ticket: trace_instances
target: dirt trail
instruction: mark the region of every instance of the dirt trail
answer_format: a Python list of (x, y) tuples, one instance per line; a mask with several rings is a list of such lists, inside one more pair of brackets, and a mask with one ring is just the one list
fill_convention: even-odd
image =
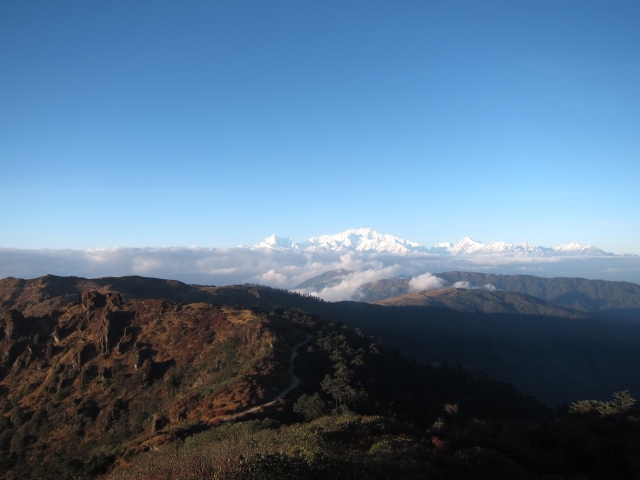
[(300, 381), (299, 377), (294, 372), (294, 361), (298, 354), (298, 349), (310, 341), (314, 337), (308, 334), (305, 340), (295, 345), (292, 350), (290, 358), (290, 363), (288, 371), (291, 380), (290, 385), (276, 396), (276, 397), (269, 401), (240, 412), (236, 413), (224, 418), (223, 424), (231, 422), (240, 418), (245, 415), (258, 411), (264, 408), (275, 404), (299, 385)]

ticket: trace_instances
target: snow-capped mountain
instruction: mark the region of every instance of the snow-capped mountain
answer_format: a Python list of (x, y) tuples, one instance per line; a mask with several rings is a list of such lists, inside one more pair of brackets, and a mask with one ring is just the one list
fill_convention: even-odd
[(333, 235), (324, 235), (310, 238), (298, 244), (293, 243), (290, 238), (272, 235), (253, 247), (256, 248), (291, 249), (298, 249), (311, 252), (328, 251), (406, 254), (416, 252), (425, 252), (429, 250), (415, 242), (407, 241), (389, 234), (382, 234), (370, 228), (362, 228), (358, 229), (352, 229)]
[(492, 242), (484, 244), (469, 237), (465, 237), (457, 243), (445, 242), (437, 243), (433, 248), (427, 248), (416, 242), (405, 240), (389, 234), (382, 234), (370, 228), (351, 229), (334, 235), (324, 235), (310, 238), (297, 244), (287, 237), (280, 237), (272, 235), (253, 247), (285, 250), (296, 249), (309, 252), (331, 251), (340, 252), (352, 252), (390, 254), (419, 254), (464, 256), (477, 255), (547, 256), (566, 256), (579, 255), (598, 256), (613, 255), (590, 245), (582, 245), (576, 242), (552, 247), (536, 246), (526, 242), (518, 245), (501, 242)]
[(434, 248), (430, 249), (430, 253), (448, 253), (454, 255), (504, 254), (509, 255), (534, 256), (551, 256), (590, 255), (594, 256), (612, 255), (598, 248), (591, 245), (582, 245), (576, 242), (564, 245), (555, 246), (551, 248), (533, 245), (527, 242), (516, 245), (503, 242), (493, 242), (486, 244), (476, 241), (468, 237), (466, 237), (456, 244), (452, 244), (448, 242), (436, 244)]
[(261, 242), (254, 247), (257, 248), (265, 248), (286, 249), (295, 248), (296, 246), (292, 240), (288, 237), (279, 237), (273, 234), (266, 238)]
[(360, 252), (369, 252), (402, 254), (426, 251), (426, 249), (418, 243), (404, 240), (389, 234), (382, 234), (370, 228), (362, 228), (360, 229), (351, 229), (344, 232), (333, 235), (325, 235), (311, 238), (299, 244), (299, 248), (308, 251), (320, 251), (329, 250), (341, 252), (353, 251)]
[(469, 237), (465, 237), (456, 244), (447, 249), (449, 253), (456, 255), (461, 254), (470, 254), (477, 253), (487, 247), (481, 243), (474, 240)]
[(602, 255), (607, 253), (598, 248), (591, 245), (582, 245), (576, 242), (571, 242), (573, 243), (553, 247), (553, 252), (560, 254), (575, 254), (598, 255)]
[(495, 254), (509, 254), (542, 255), (551, 250), (543, 247), (538, 247), (528, 243), (524, 243), (517, 245), (499, 241), (486, 244), (474, 240), (469, 237), (466, 237), (456, 244), (452, 244), (449, 242), (437, 244), (438, 249), (444, 253), (449, 253), (453, 255)]

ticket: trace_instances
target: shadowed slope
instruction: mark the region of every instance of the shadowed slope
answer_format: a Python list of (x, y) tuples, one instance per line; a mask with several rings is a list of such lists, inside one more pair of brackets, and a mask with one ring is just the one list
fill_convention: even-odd
[(472, 290), (453, 288), (430, 290), (411, 293), (379, 301), (373, 303), (385, 306), (414, 306), (448, 308), (461, 312), (497, 314), (519, 314), (553, 316), (569, 318), (584, 318), (588, 316), (585, 312), (577, 311), (551, 304), (533, 296), (518, 293), (498, 291)]

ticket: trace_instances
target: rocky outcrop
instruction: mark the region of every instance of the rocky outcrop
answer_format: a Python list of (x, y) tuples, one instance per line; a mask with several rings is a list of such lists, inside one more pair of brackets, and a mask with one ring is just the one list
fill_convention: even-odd
[(86, 291), (81, 294), (80, 302), (83, 308), (89, 312), (99, 308), (110, 307), (119, 307), (123, 305), (122, 296), (118, 293), (104, 293), (96, 291)]
[(133, 345), (135, 341), (134, 333), (134, 329), (128, 326), (124, 328), (122, 337), (119, 340), (114, 350), (120, 355), (122, 355), (129, 351)]
[(61, 332), (59, 327), (57, 326), (59, 325), (55, 325), (53, 331), (52, 335), (55, 342), (58, 343), (61, 341)]
[(0, 319), (0, 340), (6, 339), (9, 340), (16, 340), (28, 332), (28, 326), (24, 316), (19, 310), (8, 310)]
[(113, 342), (117, 340), (112, 323), (112, 317), (109, 311), (102, 318), (98, 333), (98, 344), (97, 346), (100, 353), (105, 354), (109, 353), (113, 344)]
[(138, 370), (150, 356), (150, 352), (144, 348), (140, 349), (137, 345), (134, 352), (134, 359), (133, 366), (135, 370)]
[(73, 362), (75, 367), (81, 367), (91, 360), (92, 360), (96, 357), (98, 353), (95, 345), (91, 344), (85, 344), (76, 352), (73, 358)]
[[(111, 309), (105, 311), (100, 318), (97, 334), (97, 341), (96, 346), (101, 354), (109, 354), (121, 341), (126, 343), (132, 340), (132, 329), (128, 328), (133, 314), (118, 311), (116, 306)], [(118, 352), (122, 354), (122, 349), (118, 348)]]

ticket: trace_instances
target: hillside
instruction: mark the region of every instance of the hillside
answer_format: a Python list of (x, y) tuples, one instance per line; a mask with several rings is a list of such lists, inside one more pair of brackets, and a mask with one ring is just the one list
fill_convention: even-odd
[[(363, 331), (367, 335), (383, 339), (385, 343), (422, 362), (430, 363), (449, 362), (487, 373), (518, 388), (550, 405), (566, 404), (584, 398), (602, 398), (614, 391), (628, 389), (635, 395), (640, 395), (636, 373), (640, 367), (640, 357), (637, 352), (640, 344), (640, 326), (610, 318), (586, 315), (582, 318), (573, 311), (552, 308), (528, 298), (523, 304), (529, 314), (472, 312), (432, 306), (385, 306), (356, 302), (328, 302), (282, 290), (254, 285), (227, 286), (221, 287), (189, 285), (175, 281), (138, 277), (88, 279), (48, 276), (30, 280), (0, 279), (0, 310), (19, 307), (29, 315), (57, 306), (66, 305), (79, 297), (83, 290), (97, 288), (104, 292), (118, 291), (125, 302), (151, 298), (179, 303), (201, 302), (257, 309), (267, 312), (298, 308)], [(466, 307), (475, 307), (487, 292), (501, 296), (505, 293), (460, 289), (451, 298), (471, 298)], [(513, 304), (490, 301), (481, 305), (518, 310)], [(540, 306), (562, 315), (540, 315)]]
[(29, 470), (30, 461), (36, 459), (50, 471), (66, 468), (58, 463), (60, 458), (79, 458), (96, 468), (133, 449), (164, 428), (187, 424), (205, 426), (235, 412), (270, 399), (289, 384), (288, 361), (292, 345), (304, 337), (300, 329), (278, 330), (277, 319), (269, 319), (250, 310), (204, 303), (177, 304), (161, 300), (144, 300), (125, 303), (118, 292), (104, 294), (90, 290), (81, 295), (81, 300), (38, 317), (25, 317), (19, 310), (9, 310), (0, 319), (0, 346), (4, 353), (0, 365), (0, 389), (5, 422), (3, 463), (18, 471)]
[[(174, 282), (139, 277), (89, 280), (74, 278), (46, 277), (30, 281), (7, 280), (2, 283), (5, 309), (0, 318), (0, 400), (2, 406), (0, 420), (0, 468), (3, 478), (89, 478), (139, 453), (244, 417), (293, 414), (290, 396), (319, 390), (326, 376), (331, 379), (323, 390), (324, 401), (342, 407), (359, 405), (363, 412), (377, 413), (395, 404), (400, 416), (424, 424), (432, 423), (445, 402), (469, 395), (477, 399), (468, 409), (469, 414), (499, 415), (506, 412), (518, 419), (541, 414), (543, 407), (517, 393), (514, 388), (478, 374), (412, 364), (369, 338), (294, 310), (277, 307), (272, 311), (236, 306), (237, 302), (271, 293), (279, 300), (283, 292), (246, 287), (218, 290), (213, 287), (198, 288)], [(201, 298), (214, 294), (218, 302), (178, 303), (168, 299), (142, 297)], [(503, 392), (501, 403), (492, 398), (495, 390)], [(103, 291), (86, 290), (74, 296), (72, 292), (99, 286)], [(24, 306), (24, 312), (13, 308), (6, 307)], [(308, 342), (309, 351), (299, 351)]]
[[(640, 320), (640, 285), (629, 282), (610, 281), (563, 277), (547, 278), (528, 275), (503, 275), (456, 271), (433, 274), (444, 281), (445, 286), (461, 285), (468, 289), (512, 292), (532, 296), (553, 304), (572, 309)], [(363, 284), (358, 290), (355, 297), (360, 301), (375, 302), (411, 293), (410, 278), (391, 278)]]
[(500, 275), (463, 272), (445, 272), (437, 275), (448, 282), (468, 282), (473, 285), (493, 285), (496, 289), (526, 294), (540, 298), (548, 302), (567, 307), (581, 310), (598, 312), (603, 314), (623, 316), (640, 319), (640, 285), (635, 283), (618, 281), (591, 280), (580, 278), (569, 278), (565, 277), (549, 278), (538, 277), (529, 275)]
[[(379, 313), (401, 320), (392, 325), (404, 335), (416, 334), (402, 320), (414, 307), (387, 307), (349, 302), (333, 304), (283, 291), (253, 285), (229, 287), (201, 287), (170, 281), (137, 277), (89, 279), (51, 277), (29, 280), (6, 279), (0, 282), (3, 310), (0, 317), (0, 474), (3, 479), (90, 478), (108, 472), (104, 479), (209, 478), (227, 479), (308, 478), (424, 478), (492, 478), (631, 478), (640, 455), (640, 439), (631, 396), (624, 404), (589, 402), (576, 406), (577, 415), (554, 417), (548, 409), (508, 384), (445, 362), (427, 365), (408, 360), (360, 330), (325, 321), (296, 307), (303, 304), (330, 315), (360, 320), (370, 331), (389, 324)], [(441, 325), (460, 323), (463, 314), (441, 309), (426, 309), (440, 314), (440, 322), (430, 324), (433, 353), (443, 352)], [(624, 443), (603, 450), (598, 446), (614, 434)], [(589, 413), (591, 408), (616, 417), (614, 422)], [(479, 332), (463, 333), (469, 324), (455, 334), (477, 340)], [(535, 317), (526, 337), (539, 328)]]
[(493, 314), (515, 314), (549, 316), (568, 318), (584, 318), (588, 316), (582, 311), (573, 310), (548, 303), (535, 297), (518, 293), (500, 291), (472, 290), (457, 288), (436, 289), (409, 293), (372, 303), (385, 306), (414, 306), (446, 308), (461, 312)]
[[(41, 277), (27, 280), (12, 278), (0, 279), (0, 313), (12, 309), (18, 309), (26, 315), (39, 315), (45, 312), (68, 305), (76, 301), (83, 292), (94, 291), (105, 293), (117, 291), (125, 302), (146, 299), (156, 299), (179, 303), (205, 302), (248, 307), (259, 307), (269, 310), (279, 302), (284, 305), (290, 303), (292, 296), (289, 292), (255, 285), (231, 286), (222, 287), (191, 285), (178, 281), (136, 276), (116, 277), (106, 277), (93, 279), (48, 275)], [(261, 291), (268, 291), (269, 295), (261, 295)], [(306, 297), (298, 296), (301, 300)]]
[(343, 322), (351, 328), (359, 328), (371, 335), (384, 339), (385, 344), (400, 349), (405, 354), (421, 362), (432, 363), (447, 361), (475, 370), (486, 372), (496, 378), (513, 384), (523, 392), (534, 396), (549, 405), (562, 405), (584, 398), (604, 398), (608, 392), (627, 389), (638, 395), (639, 388), (637, 372), (640, 367), (640, 326), (612, 319), (598, 318), (579, 319), (533, 315), (469, 313), (435, 307), (398, 307), (373, 305), (354, 302), (343, 302), (334, 308), (332, 319)]

